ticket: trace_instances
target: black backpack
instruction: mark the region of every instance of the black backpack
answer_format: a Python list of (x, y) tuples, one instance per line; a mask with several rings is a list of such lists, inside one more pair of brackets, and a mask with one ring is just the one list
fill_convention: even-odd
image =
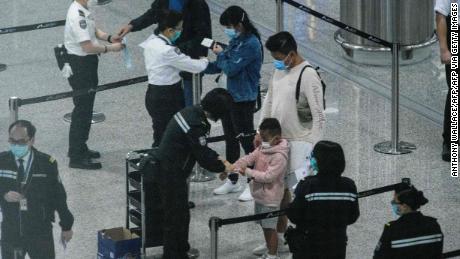
[(322, 85), (323, 97), (323, 105), (324, 109), (326, 109), (326, 105), (325, 96), (326, 85), (318, 72), (318, 70), (321, 68), (317, 67), (315, 68), (310, 65), (305, 65), (307, 66), (303, 67), (300, 73), (300, 75), (296, 85), (296, 102), (300, 101), (299, 100), (300, 90), (301, 81), (304, 70), (309, 67), (315, 70), (317, 74), (320, 79)]

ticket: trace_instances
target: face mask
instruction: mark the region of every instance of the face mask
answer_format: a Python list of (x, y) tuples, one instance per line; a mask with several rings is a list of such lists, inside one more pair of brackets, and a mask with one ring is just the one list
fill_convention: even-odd
[(28, 145), (24, 145), (10, 144), (10, 149), (12, 153), (13, 153), (15, 157), (20, 158), (24, 157), (28, 152), (29, 151), (29, 147)]
[(398, 205), (400, 204), (394, 203), (392, 200), (391, 204), (392, 208), (393, 216), (397, 218), (398, 217), (401, 215), (400, 209)]
[(181, 35), (181, 31), (175, 31), (175, 32), (171, 39), (169, 40), (173, 43), (175, 43), (175, 42)]
[(226, 28), (225, 27), (224, 32), (230, 39), (234, 39), (234, 38), (238, 37), (239, 33), (237, 33), (235, 29), (232, 29)]
[(271, 147), (270, 142), (262, 142), (261, 144), (261, 148), (264, 149), (270, 148)]
[(310, 156), (310, 168), (313, 173), (313, 175), (316, 175), (317, 174), (319, 170), (318, 171), (318, 167), (316, 159), (312, 156)]
[(289, 67), (285, 64), (285, 60), (288, 58), (289, 54), (285, 59), (281, 60), (276, 60), (276, 58), (273, 62), (275, 69), (282, 70), (287, 70), (288, 68)]

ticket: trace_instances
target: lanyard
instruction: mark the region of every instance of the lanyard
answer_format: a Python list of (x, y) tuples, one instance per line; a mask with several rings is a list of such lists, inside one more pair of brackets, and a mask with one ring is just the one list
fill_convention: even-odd
[(31, 150), (31, 152), (26, 168), (24, 172), (24, 179), (21, 183), (21, 193), (25, 194), (27, 188), (25, 187), (29, 184), (28, 183), (30, 184), (31, 179), (30, 168), (31, 170), (31, 165), (33, 161), (34, 157), (34, 154)]

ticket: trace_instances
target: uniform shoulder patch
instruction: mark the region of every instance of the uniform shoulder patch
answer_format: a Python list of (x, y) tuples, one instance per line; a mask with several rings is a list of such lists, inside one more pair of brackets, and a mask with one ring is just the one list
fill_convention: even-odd
[(50, 163), (54, 163), (56, 161), (54, 157), (50, 156), (49, 161)]
[(80, 28), (82, 29), (86, 29), (87, 28), (87, 24), (85, 19), (83, 19), (79, 21)]
[(83, 11), (82, 10), (78, 10), (79, 16), (84, 17), (85, 17), (85, 15)]
[(179, 48), (175, 47), (177, 48), (174, 48), (174, 52), (179, 55), (182, 54), (182, 53)]

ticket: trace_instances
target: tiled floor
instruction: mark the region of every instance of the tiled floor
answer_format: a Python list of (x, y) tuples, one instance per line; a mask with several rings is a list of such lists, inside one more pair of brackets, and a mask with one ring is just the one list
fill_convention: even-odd
[[(390, 69), (386, 67), (373, 67), (356, 65), (344, 60), (331, 35), (335, 29), (319, 22), (310, 22), (305, 38), (299, 31), (302, 46), (301, 51), (312, 63), (319, 64), (327, 71), (323, 76), (328, 85), (326, 97), (328, 107), (339, 109), (334, 113), (328, 113), (325, 137), (343, 144), (347, 161), (346, 175), (356, 181), (359, 191), (399, 182), (402, 177), (409, 177), (417, 187), (425, 192), (430, 202), (421, 211), (438, 218), (445, 235), (445, 251), (459, 249), (460, 224), (456, 221), (460, 212), (459, 180), (449, 177), (449, 164), (440, 160), (442, 99), (445, 80), (438, 64), (437, 47), (433, 46), (433, 57), (425, 62), (401, 68), (401, 88), (403, 105), (400, 116), (400, 139), (417, 144), (417, 149), (412, 154), (397, 156), (382, 155), (373, 151), (373, 144), (390, 139), (390, 103), (387, 97), (390, 79)], [(36, 147), (56, 157), (62, 178), (68, 193), (69, 206), (75, 215), (75, 235), (65, 254), (56, 239), (57, 258), (96, 258), (96, 232), (100, 229), (123, 226), (125, 221), (124, 158), (128, 151), (148, 147), (151, 142), (150, 119), (144, 107), (145, 83), (98, 93), (95, 108), (108, 116), (105, 122), (93, 125), (89, 143), (91, 148), (102, 151), (103, 170), (85, 171), (67, 168), (68, 124), (61, 118), (74, 107), (70, 99), (21, 107), (19, 117), (33, 121), (37, 125)], [(10, 96), (25, 98), (71, 90), (57, 70), (52, 49), (54, 45), (62, 42), (63, 27), (38, 31), (1, 35), (0, 63), (8, 64), (8, 69), (0, 74), (0, 150), (7, 150), (7, 128), (9, 123), (7, 101)], [(218, 180), (205, 183), (192, 183), (191, 198), (198, 206), (192, 210), (192, 222), (190, 228), (190, 243), (201, 251), (202, 258), (210, 258), (210, 239), (208, 220), (212, 215), (225, 218), (253, 214), (253, 204), (237, 202), (238, 194), (214, 196), (211, 190), (222, 183)], [(390, 193), (360, 199), (361, 218), (349, 230), (348, 259), (370, 258), (385, 223), (391, 219)], [(63, 19), (70, 1), (52, 1), (0, 0), (0, 28)], [(261, 230), (253, 222), (223, 227), (219, 233), (219, 258), (256, 258), (249, 252), (263, 240)], [(138, 44), (151, 33), (151, 28), (128, 36), (135, 66), (131, 72), (124, 67), (121, 55), (112, 53), (101, 56), (99, 74), (101, 84), (144, 75), (143, 59)], [(97, 22), (102, 29), (112, 32), (148, 8), (151, 0), (120, 1), (114, 0), (111, 4), (96, 8)], [(208, 2), (213, 12), (220, 12), (223, 6), (238, 4), (243, 6), (257, 23), (264, 37), (274, 29), (274, 1), (261, 1), (213, 0)], [(339, 18), (338, 1), (312, 1), (308, 3), (333, 17)], [(218, 14), (213, 13), (213, 33), (217, 40), (225, 40), (221, 27), (218, 23)], [(262, 81), (267, 84), (273, 69), (267, 52)], [(216, 86), (211, 75), (204, 80), (205, 92)], [(220, 124), (213, 124), (211, 135), (218, 135), (222, 130)], [(287, 28), (294, 30), (292, 16), (287, 16)], [(223, 144), (212, 144), (219, 153), (224, 154)], [(149, 256), (159, 252), (158, 248), (148, 250)], [(433, 116), (426, 116), (430, 108)], [(375, 85), (364, 85), (365, 81)], [(56, 237), (59, 229), (55, 226)], [(383, 91), (375, 90), (379, 86)]]

